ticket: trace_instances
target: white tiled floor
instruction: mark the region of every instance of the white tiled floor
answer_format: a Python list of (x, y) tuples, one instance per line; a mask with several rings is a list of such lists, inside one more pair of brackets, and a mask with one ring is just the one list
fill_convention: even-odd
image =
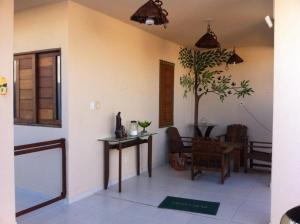
[[(109, 224), (141, 224), (168, 224), (172, 223), (187, 224), (268, 224), (270, 213), (270, 190), (269, 186), (270, 177), (268, 174), (255, 172), (246, 174), (242, 173), (232, 173), (231, 177), (227, 179), (224, 185), (219, 185), (219, 176), (215, 174), (209, 173), (201, 175), (194, 181), (189, 180), (189, 171), (179, 172), (173, 170), (167, 166), (153, 169), (153, 176), (151, 179), (147, 177), (147, 173), (143, 173), (140, 177), (135, 177), (123, 182), (123, 191), (121, 194), (117, 192), (117, 186), (113, 186), (109, 190), (100, 192), (88, 198), (70, 205), (63, 205), (59, 203), (18, 218), (18, 224)], [(214, 201), (221, 203), (217, 216), (204, 215), (156, 208), (160, 203), (167, 196), (175, 196), (196, 199)]]
[(28, 208), (35, 205), (46, 201), (51, 199), (55, 197), (54, 195), (53, 197), (42, 193), (18, 188), (15, 189), (16, 207), (16, 211), (20, 211)]

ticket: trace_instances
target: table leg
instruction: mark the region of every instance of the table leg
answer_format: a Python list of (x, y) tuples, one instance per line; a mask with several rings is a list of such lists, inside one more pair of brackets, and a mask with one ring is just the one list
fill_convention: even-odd
[(240, 157), (240, 149), (234, 149), (233, 154), (234, 152), (234, 172), (239, 172), (241, 164)]
[(197, 126), (195, 126), (194, 129), (194, 137), (201, 137), (199, 138), (203, 137), (202, 133), (199, 127)]
[(118, 148), (119, 152), (119, 192), (123, 191), (122, 190), (122, 148), (120, 143)]
[(240, 149), (240, 167), (244, 166), (245, 165), (244, 156), (245, 152), (245, 148), (243, 147), (241, 148)]
[(149, 136), (148, 141), (148, 171), (149, 177), (152, 177), (152, 136)]
[(139, 177), (140, 173), (140, 146), (138, 143), (137, 148), (137, 157), (136, 155), (137, 159), (136, 157), (137, 161), (137, 174)]
[(213, 130), (214, 126), (208, 126), (206, 129), (205, 133), (205, 137), (209, 138), (212, 130)]
[(109, 177), (109, 144), (108, 142), (104, 142), (104, 188), (106, 191), (108, 187)]

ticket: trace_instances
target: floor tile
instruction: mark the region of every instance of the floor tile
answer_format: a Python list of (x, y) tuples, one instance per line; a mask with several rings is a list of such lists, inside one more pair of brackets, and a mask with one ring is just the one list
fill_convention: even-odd
[(198, 216), (194, 216), (188, 223), (189, 224), (203, 224), (201, 223), (210, 224), (229, 224), (232, 222), (228, 221), (222, 220), (214, 218), (210, 218)]
[(153, 216), (153, 221), (154, 219), (156, 223), (165, 224), (176, 223), (180, 223), (185, 224), (187, 223), (192, 219), (193, 215), (185, 212), (181, 212), (172, 210), (164, 209), (160, 209), (160, 210), (157, 214)]
[(270, 222), (268, 213), (260, 212), (245, 210), (238, 210), (234, 217), (233, 217), (232, 221), (245, 224), (269, 224)]
[[(148, 178), (148, 173), (142, 173), (141, 176), (131, 178), (123, 182), (123, 186), (122, 193), (118, 193), (118, 185), (111, 186), (108, 190), (102, 191), (92, 196), (77, 202), (70, 205), (63, 203), (57, 203), (24, 216), (17, 218), (18, 224), (108, 224), (137, 224), (141, 223), (146, 224), (167, 224), (171, 223), (190, 224), (198, 223), (205, 224), (268, 224), (270, 215), (270, 189), (268, 185), (270, 175), (268, 174), (251, 172), (247, 174), (242, 173), (232, 173), (231, 177), (226, 180), (224, 185), (219, 184), (219, 175), (214, 173), (204, 173), (200, 175), (193, 181), (190, 180), (190, 174), (188, 170), (180, 172), (174, 170), (168, 166), (163, 166), (153, 170), (153, 178)], [(220, 202), (220, 206), (216, 216), (157, 208), (158, 205), (164, 200), (166, 196), (174, 196), (200, 200)]]

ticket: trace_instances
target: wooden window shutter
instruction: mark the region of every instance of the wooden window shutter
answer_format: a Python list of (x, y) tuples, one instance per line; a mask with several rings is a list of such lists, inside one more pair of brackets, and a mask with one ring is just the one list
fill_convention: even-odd
[(160, 60), (160, 77), (159, 104), (159, 127), (161, 128), (171, 126), (174, 124), (174, 73), (175, 65), (172, 63)]
[(61, 54), (58, 52), (53, 52), (51, 53), (41, 53), (37, 55), (38, 82), (37, 87), (38, 85), (37, 104), (37, 118), (39, 124), (51, 124), (56, 125), (60, 123), (58, 120), (57, 105), (57, 57)]
[(15, 96), (15, 118), (16, 122), (21, 123), (36, 123), (36, 59), (35, 54), (27, 54), (29, 55), (17, 56), (15, 58), (15, 64), (16, 62), (15, 70), (16, 68), (15, 75), (16, 73), (15, 80), (16, 89)]
[(61, 126), (61, 88), (60, 77), (61, 73), (60, 64), (60, 49), (53, 49), (51, 50), (47, 50), (16, 54), (14, 58), (14, 108), (15, 124), (26, 125), (35, 125), (59, 127)]

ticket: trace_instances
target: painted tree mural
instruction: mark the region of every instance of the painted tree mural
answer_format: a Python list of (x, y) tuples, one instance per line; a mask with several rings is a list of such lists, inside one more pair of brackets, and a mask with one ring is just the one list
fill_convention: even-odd
[(246, 96), (250, 95), (254, 92), (250, 85), (249, 80), (243, 80), (238, 84), (234, 81), (232, 79), (231, 75), (225, 74), (224, 71), (219, 69), (221, 65), (225, 65), (233, 52), (224, 49), (220, 49), (204, 50), (202, 51), (194, 49), (186, 48), (181, 48), (179, 55), (179, 60), (185, 70), (186, 68), (187, 73), (181, 76), (180, 81), (181, 86), (184, 88), (184, 96), (186, 96), (189, 92), (193, 93), (195, 98), (194, 119), (194, 125), (197, 126), (199, 121), (198, 122), (198, 117), (199, 105), (200, 99), (208, 94), (215, 94), (223, 102), (225, 98), (231, 95), (235, 95), (239, 98), (243, 98)]

